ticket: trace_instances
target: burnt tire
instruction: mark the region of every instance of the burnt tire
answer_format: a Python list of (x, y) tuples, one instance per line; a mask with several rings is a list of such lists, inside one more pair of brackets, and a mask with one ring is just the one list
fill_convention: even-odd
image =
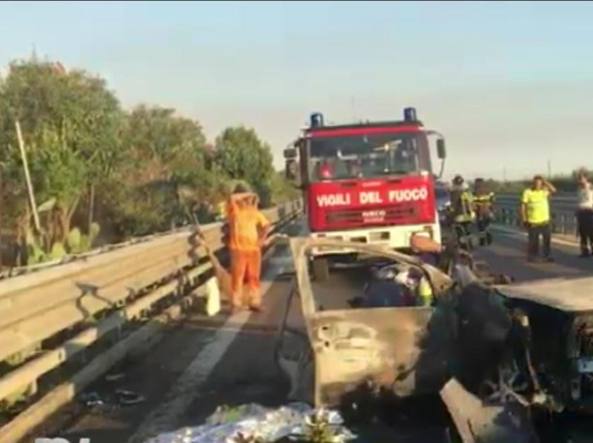
[(328, 280), (330, 276), (329, 263), (328, 259), (324, 258), (314, 258), (312, 265), (313, 271), (313, 275), (316, 281), (320, 282), (324, 282)]

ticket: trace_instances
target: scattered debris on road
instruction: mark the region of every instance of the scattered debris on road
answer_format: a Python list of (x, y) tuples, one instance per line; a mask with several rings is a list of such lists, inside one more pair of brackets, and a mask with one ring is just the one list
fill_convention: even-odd
[(136, 405), (145, 401), (145, 397), (140, 394), (129, 390), (119, 389), (115, 392), (117, 399), (118, 403), (124, 406)]
[(233, 408), (220, 408), (210, 417), (206, 420), (206, 424), (193, 428), (187, 428), (155, 437), (146, 443), (153, 443), (256, 443), (262, 442), (271, 443), (293, 442), (310, 443), (340, 443), (353, 440), (355, 436), (344, 425), (342, 417), (335, 411), (319, 409), (315, 410), (303, 403), (294, 403), (274, 409), (265, 408), (256, 404), (248, 404)]
[(105, 405), (105, 403), (98, 393), (93, 391), (94, 392), (84, 393), (80, 396), (80, 400), (85, 406), (89, 408), (100, 407)]
[(82, 393), (79, 397), (79, 401), (86, 407), (90, 409), (116, 409), (120, 407), (138, 405), (136, 404), (143, 403), (146, 399), (144, 396), (134, 391), (123, 389), (116, 389), (113, 393), (101, 395), (99, 392), (94, 391)]
[(441, 391), (441, 396), (451, 415), (458, 431), (464, 443), (534, 443), (538, 441), (527, 410), (520, 403), (512, 402), (487, 404), (466, 390), (456, 379), (451, 379)]
[(116, 373), (111, 373), (106, 375), (104, 379), (108, 382), (116, 382), (120, 381), (125, 378), (125, 373), (121, 372), (114, 372)]

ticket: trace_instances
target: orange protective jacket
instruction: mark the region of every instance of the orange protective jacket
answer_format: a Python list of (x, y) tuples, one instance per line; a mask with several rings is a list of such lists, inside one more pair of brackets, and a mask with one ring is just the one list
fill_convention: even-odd
[(261, 247), (260, 242), (260, 230), (268, 226), (269, 222), (266, 218), (257, 208), (255, 203), (239, 202), (235, 201), (231, 198), (227, 206), (228, 213), (229, 235), (229, 249), (236, 251), (259, 251)]

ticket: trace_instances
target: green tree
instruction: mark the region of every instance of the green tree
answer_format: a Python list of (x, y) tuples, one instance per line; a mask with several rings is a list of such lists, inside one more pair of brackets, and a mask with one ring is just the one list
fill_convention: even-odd
[(277, 205), (284, 202), (298, 198), (300, 194), (300, 191), (294, 185), (285, 178), (283, 170), (282, 172), (275, 172), (272, 176), (271, 180), (272, 196), (272, 204)]
[(275, 173), (273, 167), (273, 159), (269, 145), (261, 141), (254, 130), (240, 126), (225, 129), (216, 141), (215, 156), (215, 162), (227, 176), (234, 180), (246, 180), (259, 195), (263, 205), (270, 205), (272, 198), (271, 182)]
[(114, 220), (124, 235), (139, 235), (169, 228), (172, 222), (184, 220), (188, 221), (197, 206), (209, 201), (217, 180), (213, 173), (207, 167), (206, 139), (199, 124), (193, 120), (175, 115), (175, 109), (159, 107), (148, 107), (143, 105), (136, 108), (127, 116), (122, 138), (124, 161), (108, 187), (109, 191), (103, 192), (105, 203), (111, 210)]
[[(222, 132), (212, 147), (207, 145), (199, 122), (176, 115), (175, 109), (153, 106), (139, 106), (126, 114), (103, 79), (77, 69), (66, 70), (61, 64), (32, 58), (11, 63), (6, 78), (0, 78), (0, 171), (2, 178), (2, 228), (16, 234), (20, 245), (35, 243), (29, 249), (29, 263), (86, 249), (99, 232), (99, 225), (91, 223), (95, 207), (104, 232), (105, 222), (110, 240), (168, 229), (172, 223), (194, 220), (198, 213), (201, 221), (208, 221), (212, 216), (215, 205), (227, 196), (233, 183), (244, 180), (256, 190), (265, 205), (289, 199), (295, 192), (273, 168), (270, 149), (251, 128), (231, 127)], [(16, 120), (22, 128), (36, 200), (41, 209), (42, 233), (34, 233), (22, 161), (15, 131)]]
[(37, 202), (54, 201), (52, 209), (43, 218), (46, 248), (50, 248), (54, 242), (64, 242), (70, 230), (71, 219), (88, 187), (106, 176), (114, 168), (118, 151), (118, 133), (121, 121), (121, 111), (118, 101), (112, 92), (107, 89), (104, 80), (80, 70), (67, 71), (61, 64), (33, 59), (11, 63), (8, 74), (0, 86), (0, 144), (3, 148), (0, 152), (0, 160), (4, 167), (4, 172), (10, 183), (4, 195), (11, 200), (5, 201), (14, 222), (18, 224), (28, 223), (26, 190), (15, 130), (15, 121), (19, 120), (25, 141)]

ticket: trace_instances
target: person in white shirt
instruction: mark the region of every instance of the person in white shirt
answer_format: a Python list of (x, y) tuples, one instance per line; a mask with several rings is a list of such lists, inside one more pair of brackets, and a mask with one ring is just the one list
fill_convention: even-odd
[(578, 230), (580, 238), (581, 252), (581, 257), (587, 257), (593, 255), (593, 188), (585, 172), (581, 171), (578, 175), (577, 179), (578, 183), (577, 194), (577, 202), (578, 206), (577, 211), (577, 216)]

